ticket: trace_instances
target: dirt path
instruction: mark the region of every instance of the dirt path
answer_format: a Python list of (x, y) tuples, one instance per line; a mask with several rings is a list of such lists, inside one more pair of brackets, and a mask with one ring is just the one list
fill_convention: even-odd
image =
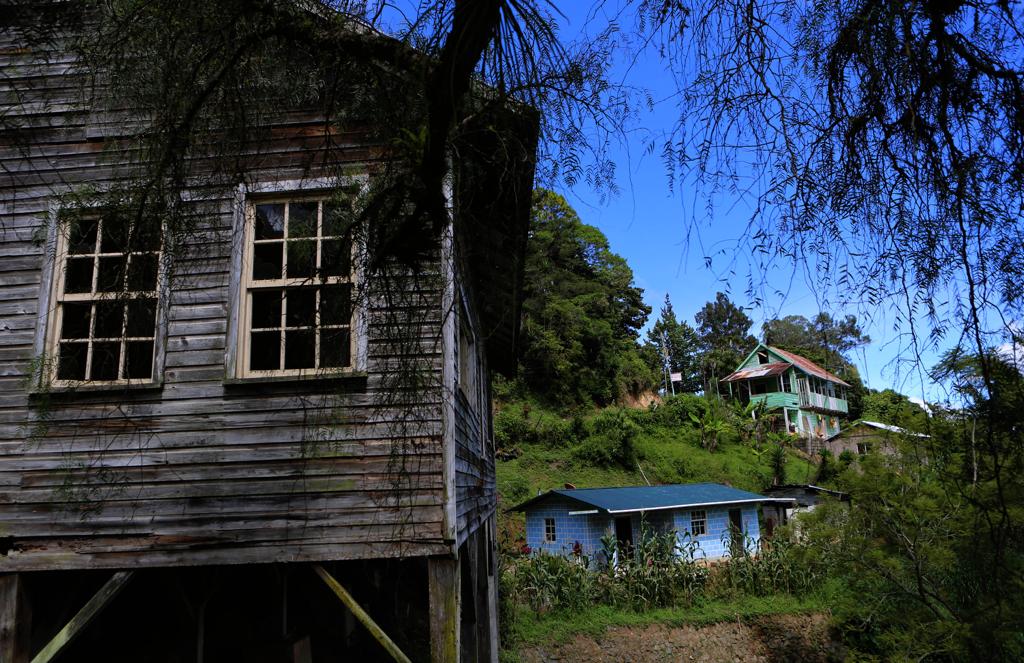
[(585, 663), (660, 663), (668, 661), (686, 661), (772, 663), (805, 661), (811, 663), (823, 663), (842, 660), (842, 653), (829, 635), (827, 617), (822, 615), (783, 615), (761, 618), (749, 623), (723, 623), (700, 627), (670, 627), (659, 625), (641, 628), (618, 627), (610, 629), (598, 639), (580, 635), (561, 645), (525, 648), (520, 653), (522, 663), (569, 663), (579, 661)]

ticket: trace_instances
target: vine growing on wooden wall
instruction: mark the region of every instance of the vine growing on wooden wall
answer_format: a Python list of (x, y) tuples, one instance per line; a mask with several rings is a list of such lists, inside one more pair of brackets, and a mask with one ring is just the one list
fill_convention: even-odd
[[(125, 0), (46, 8), (57, 20), (24, 22), (24, 35), (43, 65), (49, 55), (75, 58), (65, 80), (78, 86), (74, 109), (89, 113), (88, 125), (104, 146), (95, 165), (105, 182), (87, 187), (61, 181), (51, 187), (61, 215), (45, 220), (57, 233), (70, 233), (84, 210), (103, 210), (104, 218), (117, 219), (129, 243), (156, 235), (161, 243), (162, 307), (189, 305), (182, 294), (203, 278), (204, 263), (226, 261), (224, 246), (236, 240), (222, 223), (231, 191), (256, 192), (269, 171), (336, 190), (335, 201), (354, 203), (344, 222), (360, 251), (363, 275), (352, 293), (353, 305), (364, 312), (369, 364), (364, 388), (354, 387), (360, 378), (339, 381), (322, 395), (289, 394), (289, 404), (303, 412), (298, 457), (309, 466), (318, 459), (364, 453), (375, 441), (386, 448), (383, 471), (366, 480), (377, 503), (398, 513), (396, 541), (413, 540), (414, 511), (424, 490), (438, 491), (442, 445), (442, 382), (442, 329), (454, 310), (442, 308), (444, 291), (453, 287), (441, 265), (441, 237), (450, 220), (447, 202), (419, 167), (431, 140), (427, 125), (428, 94), (422, 88), (433, 62), (403, 43), (363, 29), (347, 15), (309, 11), (293, 3), (264, 2), (255, 14), (248, 2), (137, 3)], [(137, 472), (138, 485), (145, 485), (147, 468), (169, 449), (145, 413), (163, 396), (127, 388), (92, 395), (84, 383), (56, 391), (48, 387), (54, 359), (41, 355), (31, 368), (35, 395), (26, 437), (31, 446), (66, 440), (58, 499), (86, 517), (102, 511), (111, 499), (134, 500), (124, 487), (126, 473)], [(464, 119), (507, 109), (508, 97), (491, 90), (468, 96), (457, 112)], [(304, 471), (295, 488), (313, 485), (328, 491), (355, 488), (344, 482)], [(31, 137), (31, 120), (15, 111), (0, 116), (4, 129)], [(369, 183), (354, 199), (346, 184), (368, 171)], [(83, 426), (65, 419), (70, 404), (89, 413)], [(373, 440), (347, 439), (354, 423), (370, 428)], [(282, 131), (299, 150), (282, 156)], [(532, 151), (532, 137), (526, 137), (514, 157)], [(490, 129), (500, 135), (513, 131), (499, 124)], [(129, 302), (128, 291), (116, 293), (116, 301)], [(31, 139), (20, 148), (31, 157)]]

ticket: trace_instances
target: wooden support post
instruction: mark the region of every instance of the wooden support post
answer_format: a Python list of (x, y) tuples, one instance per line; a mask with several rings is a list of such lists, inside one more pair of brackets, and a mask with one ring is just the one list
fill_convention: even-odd
[(306, 636), (301, 639), (293, 643), (292, 650), (292, 663), (312, 663), (311, 641), (310, 636)]
[(400, 663), (411, 663), (409, 659), (401, 650), (373, 620), (344, 588), (319, 564), (314, 564), (313, 569), (342, 602), (394, 659)]
[(85, 605), (50, 641), (32, 660), (32, 663), (48, 663), (65, 647), (72, 642), (91, 621), (101, 612), (112, 599), (118, 595), (132, 577), (134, 571), (117, 571)]
[(460, 580), (460, 561), (456, 558), (429, 558), (428, 565), (431, 663), (458, 663), (460, 654), (460, 599), (461, 595)]
[(14, 663), (28, 663), (30, 656), (30, 631), (31, 611), (25, 590), (23, 577), (18, 573), (0, 577), (0, 661)]
[(485, 532), (484, 541), (484, 561), (483, 568), (486, 575), (486, 606), (488, 653), (490, 663), (498, 663), (499, 657), (499, 641), (497, 601), (498, 597), (496, 560), (497, 562), (496, 539), (496, 517), (493, 513), (480, 531)]

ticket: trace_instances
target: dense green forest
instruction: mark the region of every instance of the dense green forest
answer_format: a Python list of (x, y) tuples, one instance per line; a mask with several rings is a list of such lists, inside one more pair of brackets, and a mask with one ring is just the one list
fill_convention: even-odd
[[(895, 439), (896, 453), (834, 458), (803, 453), (786, 434), (770, 432), (749, 410), (717, 395), (716, 380), (733, 370), (755, 343), (750, 315), (723, 293), (715, 293), (690, 323), (677, 315), (668, 297), (644, 334), (651, 312), (627, 265), (599, 230), (584, 223), (560, 195), (537, 192), (526, 272), (522, 351), (517, 379), (496, 383), (495, 433), (499, 456), (500, 542), (505, 562), (505, 638), (581, 627), (576, 615), (597, 606), (607, 623), (628, 622), (631, 614), (671, 608), (716, 613), (721, 601), (760, 601), (758, 609), (826, 611), (852, 659), (1001, 660), (1024, 656), (1021, 533), (1007, 524), (1021, 520), (1024, 399), (1016, 369), (994, 352), (987, 362), (951, 352), (934, 370), (931, 377), (952, 389), (957, 405), (931, 405), (929, 413), (893, 389), (866, 390), (850, 357), (853, 350), (871, 341), (852, 315), (789, 316), (763, 324), (762, 340), (813, 360), (851, 383), (851, 417), (901, 426), (911, 434)], [(644, 568), (630, 568), (601, 580), (564, 561), (522, 557), (522, 521), (506, 509), (542, 491), (570, 484), (580, 487), (712, 481), (756, 491), (781, 483), (816, 483), (849, 492), (851, 505), (827, 505), (800, 519), (800, 537), (776, 536), (770, 547), (707, 571), (659, 554), (676, 544), (651, 540)], [(982, 366), (997, 367), (996, 374), (982, 381)], [(669, 374), (680, 373), (683, 380), (669, 386)]]

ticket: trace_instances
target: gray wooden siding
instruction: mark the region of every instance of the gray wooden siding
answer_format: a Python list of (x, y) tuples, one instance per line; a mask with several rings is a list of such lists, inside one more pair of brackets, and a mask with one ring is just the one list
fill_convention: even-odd
[(479, 441), (481, 437), (480, 420), (460, 391), (457, 395), (456, 409), (456, 459), (455, 463), (458, 531), (458, 539), (460, 543), (487, 520), (493, 513), (496, 503), (496, 488), (494, 458), (487, 443), (486, 453), (481, 454)]
[[(482, 398), (472, 404), (462, 389), (456, 388), (454, 392), (455, 473), (457, 536), (459, 545), (492, 515), (496, 507), (497, 498), (494, 454), (491, 442), (492, 432), (483, 428), (490, 423), (482, 409), (491, 407), (488, 399)], [(483, 393), (489, 397), (489, 372), (486, 360), (485, 343), (481, 342), (480, 325), (473, 308), (469, 307), (469, 326), (474, 329), (477, 341), (473, 346), (478, 374), (482, 383)], [(473, 302), (471, 283), (460, 282), (461, 288), (467, 302)]]
[[(371, 306), (368, 323), (368, 364), (365, 378), (242, 385), (225, 384), (234, 190), (217, 192), (216, 209), (192, 236), (184, 254), (174, 263), (162, 389), (29, 396), (26, 383), (32, 366), (45, 260), (43, 220), (57, 196), (82, 183), (102, 187), (116, 176), (99, 136), (113, 136), (127, 125), (118, 121), (94, 122), (72, 102), (78, 83), (65, 75), (70, 64), (57, 58), (44, 65), (13, 49), (10, 35), (0, 35), (0, 112), (7, 112), (15, 90), (33, 95), (34, 115), (23, 118), (33, 145), (27, 152), (5, 140), (0, 146), (0, 572), (17, 570), (286, 561), (437, 554), (452, 552), (443, 534), (443, 458), (439, 289), (417, 280), (406, 292), (407, 330), (419, 340), (430, 387), (401, 392), (393, 379), (402, 362), (391, 341), (389, 309)], [(253, 180), (301, 179), (323, 140), (314, 117), (297, 116), (281, 124), (261, 154)], [(460, 462), (459, 494), (476, 505), (459, 511), (459, 522), (476, 522), (483, 503), (474, 486), (482, 471), (468, 457)], [(334, 136), (342, 158), (357, 168), (370, 166), (371, 151), (352, 136)], [(463, 421), (463, 436), (473, 434)], [(493, 460), (489, 482), (493, 494)]]

